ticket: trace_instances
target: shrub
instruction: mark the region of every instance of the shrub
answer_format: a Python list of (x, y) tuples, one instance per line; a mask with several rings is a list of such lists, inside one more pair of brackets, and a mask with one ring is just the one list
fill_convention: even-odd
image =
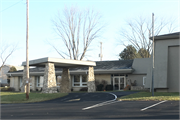
[(6, 87), (8, 88), (3, 87), (2, 89), (1, 87), (1, 91), (14, 91), (16, 90), (12, 87)]
[(88, 91), (88, 88), (86, 87), (82, 88), (81, 87), (80, 91)]
[(8, 90), (11, 91), (15, 91), (15, 88), (11, 87), (10, 86)]
[(110, 91), (113, 90), (113, 85), (106, 85), (106, 91)]
[(102, 85), (103, 83), (103, 90), (107, 89), (106, 88), (107, 82), (106, 80), (102, 80), (101, 83)]
[(57, 92), (60, 92), (58, 88), (57, 87)]
[(124, 89), (124, 91), (129, 90), (130, 90), (131, 86), (129, 85), (127, 85)]
[(96, 86), (100, 84), (98, 80), (95, 80), (95, 84)]
[(99, 84), (98, 86), (97, 84), (97, 91), (102, 91), (104, 86), (103, 84)]
[(8, 86), (9, 88), (9, 84), (7, 83), (2, 83), (0, 84), (2, 88), (3, 87)]

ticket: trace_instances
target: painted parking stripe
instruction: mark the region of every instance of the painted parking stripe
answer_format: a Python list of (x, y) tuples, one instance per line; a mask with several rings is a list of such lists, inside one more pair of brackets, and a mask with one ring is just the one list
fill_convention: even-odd
[(164, 101), (162, 101), (150, 106), (142, 109), (140, 110), (143, 111), (150, 108), (162, 103), (168, 101), (166, 100)]
[(80, 101), (80, 98), (76, 99), (67, 100), (70, 101)]
[(116, 101), (117, 97), (115, 94), (111, 93), (108, 94), (112, 94), (115, 98), (112, 100), (107, 101), (97, 104), (95, 104), (95, 105), (84, 108), (81, 110), (85, 110), (93, 108), (98, 107), (105, 105), (111, 104), (114, 103), (119, 102), (121, 101)]
[(101, 103), (88, 107), (81, 109), (84, 110), (85, 110), (93, 108), (102, 106), (114, 103), (118, 102), (122, 102), (120, 101), (113, 101), (111, 102)]

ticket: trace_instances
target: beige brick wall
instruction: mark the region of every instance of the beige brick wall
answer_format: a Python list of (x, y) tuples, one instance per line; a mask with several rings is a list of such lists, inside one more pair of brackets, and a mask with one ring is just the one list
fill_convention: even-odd
[(36, 85), (35, 76), (31, 76), (31, 85), (32, 83), (31, 87), (32, 91), (36, 91)]
[(19, 82), (18, 77), (14, 77), (13, 82), (14, 80), (13, 86), (15, 89), (15, 91), (19, 91)]
[(111, 75), (110, 74), (108, 75), (95, 75), (95, 80), (99, 81), (100, 82), (103, 80), (107, 81), (107, 84), (111, 84)]

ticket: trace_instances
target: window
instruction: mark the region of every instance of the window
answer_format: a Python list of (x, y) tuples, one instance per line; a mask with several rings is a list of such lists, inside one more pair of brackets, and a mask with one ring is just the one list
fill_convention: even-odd
[(87, 87), (87, 75), (76, 75), (72, 76), (72, 83), (73, 87)]
[(22, 76), (17, 78), (19, 78), (20, 88), (22, 85)]
[(143, 79), (143, 85), (145, 85), (146, 80), (146, 76), (144, 76)]
[(30, 85), (29, 83), (30, 87), (31, 89), (32, 87), (32, 79), (31, 81), (32, 77), (31, 75), (30, 77)]
[(36, 86), (39, 87), (43, 87), (43, 83), (44, 77), (42, 76), (36, 76)]
[[(22, 86), (23, 82), (23, 78), (24, 77), (20, 76), (17, 78), (19, 79), (19, 83), (20, 87)], [(32, 87), (32, 83), (30, 83), (30, 89)]]
[(57, 76), (56, 79), (56, 83), (57, 87), (60, 87), (61, 77), (62, 76)]

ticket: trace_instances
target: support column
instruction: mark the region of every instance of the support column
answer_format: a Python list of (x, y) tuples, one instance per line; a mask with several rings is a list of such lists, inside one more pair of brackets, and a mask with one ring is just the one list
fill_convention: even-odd
[(44, 79), (43, 84), (42, 93), (57, 93), (56, 81), (55, 74), (54, 64), (52, 63), (46, 63), (45, 68)]
[(60, 93), (70, 93), (71, 92), (70, 85), (70, 78), (69, 69), (67, 68), (63, 68), (62, 77), (61, 78), (60, 89)]
[[(26, 79), (27, 81), (26, 72), (26, 66), (24, 66), (23, 74), (23, 78), (22, 82), (21, 91), (22, 92), (26, 93)], [(29, 88), (29, 94), (30, 92), (30, 86)]]
[(36, 91), (35, 80), (35, 76), (32, 76), (31, 78), (32, 90), (32, 91)]
[(88, 92), (95, 92), (96, 90), (95, 82), (94, 75), (94, 68), (93, 67), (89, 67), (88, 77), (88, 81), (87, 85), (88, 87)]

